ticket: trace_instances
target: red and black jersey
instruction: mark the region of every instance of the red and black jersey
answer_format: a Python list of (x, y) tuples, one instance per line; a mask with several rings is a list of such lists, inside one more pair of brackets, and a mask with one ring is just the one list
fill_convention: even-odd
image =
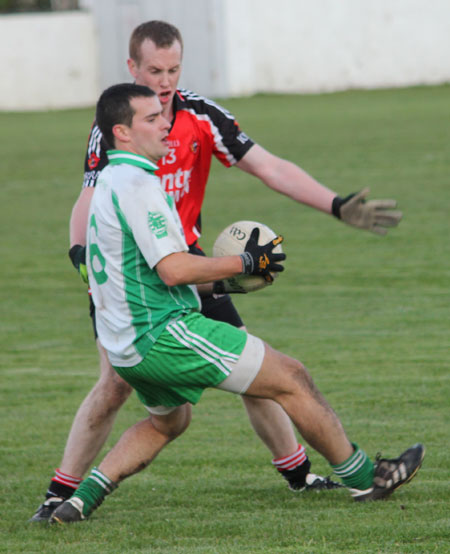
[[(174, 97), (174, 120), (168, 137), (169, 153), (158, 162), (159, 169), (156, 173), (161, 179), (163, 187), (175, 200), (177, 209), (183, 224), (186, 240), (189, 245), (194, 244), (200, 235), (200, 213), (213, 155), (228, 168), (238, 162), (255, 143), (241, 131), (235, 118), (225, 109), (211, 100), (184, 89), (179, 89)], [(108, 162), (106, 155), (107, 148), (102, 138), (101, 131), (94, 122), (89, 138), (85, 162), (85, 173), (83, 186), (95, 186), (98, 174)]]

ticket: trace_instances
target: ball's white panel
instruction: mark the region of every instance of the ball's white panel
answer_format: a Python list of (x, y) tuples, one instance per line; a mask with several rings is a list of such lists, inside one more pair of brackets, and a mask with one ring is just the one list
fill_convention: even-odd
[[(261, 223), (253, 221), (243, 220), (234, 223), (225, 228), (219, 235), (216, 240), (213, 247), (213, 257), (232, 255), (238, 255), (244, 252), (246, 244), (250, 237), (252, 230), (257, 226), (260, 231), (258, 242), (259, 245), (264, 245), (277, 236), (277, 234), (267, 226)], [(239, 275), (229, 279), (236, 288), (236, 284), (244, 289), (246, 292), (250, 292), (261, 289), (270, 284), (263, 277), (248, 275)], [(276, 253), (282, 253), (281, 245), (277, 245), (273, 251)], [(274, 279), (279, 273), (272, 273)]]

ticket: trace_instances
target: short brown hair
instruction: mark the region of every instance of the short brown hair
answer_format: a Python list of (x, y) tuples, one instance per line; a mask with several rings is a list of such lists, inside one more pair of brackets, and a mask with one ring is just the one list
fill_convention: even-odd
[(131, 105), (131, 99), (139, 97), (151, 97), (155, 96), (155, 92), (148, 87), (131, 83), (121, 83), (123, 84), (114, 85), (105, 90), (100, 97), (97, 103), (96, 112), (96, 121), (109, 148), (114, 148), (114, 137), (112, 129), (117, 124), (124, 124), (131, 128), (133, 117), (135, 112)]
[(147, 39), (153, 41), (157, 48), (168, 48), (172, 46), (175, 41), (178, 41), (183, 49), (183, 43), (180, 31), (175, 26), (163, 21), (153, 20), (141, 24), (135, 28), (130, 38), (129, 47), (129, 57), (137, 63), (140, 63), (140, 48), (143, 42)]

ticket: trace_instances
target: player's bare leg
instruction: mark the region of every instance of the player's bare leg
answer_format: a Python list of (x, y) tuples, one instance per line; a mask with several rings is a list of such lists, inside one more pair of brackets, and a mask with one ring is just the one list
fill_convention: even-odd
[(264, 358), (262, 366), (258, 374), (248, 389), (245, 395), (252, 396), (271, 398), (281, 405), (305, 440), (332, 464), (338, 464), (349, 458), (353, 451), (353, 447), (347, 437), (341, 423), (336, 415), (314, 384), (308, 372), (300, 362), (281, 353), (266, 345)]
[(152, 415), (136, 424), (123, 433), (120, 439), (97, 468), (114, 482), (118, 483), (127, 477), (142, 470), (150, 464), (165, 445), (185, 431), (191, 420), (191, 404), (184, 404), (167, 415), (161, 416)]
[(311, 464), (304, 446), (298, 442), (291, 421), (281, 406), (272, 400), (243, 396), (242, 398), (252, 425), (258, 436), (271, 452), (273, 456), (272, 464), (278, 472), (286, 481), (290, 490), (295, 492), (307, 490), (317, 491), (335, 489), (343, 485), (326, 477), (315, 474), (311, 470)]
[[(332, 489), (342, 486), (328, 477), (323, 477), (310, 472), (311, 465), (304, 447), (298, 441), (291, 421), (281, 406), (272, 400), (247, 396), (241, 396), (252, 427), (257, 435), (273, 455), (272, 463), (288, 484), (290, 490), (294, 491)], [(240, 328), (246, 331), (246, 326)]]
[[(258, 436), (271, 452), (274, 458), (280, 458), (288, 456), (294, 452), (297, 448), (298, 444), (291, 421), (280, 405), (270, 399), (266, 399), (244, 396), (243, 395), (242, 399), (248, 415), (251, 425)], [(246, 326), (239, 327), (246, 331)]]
[(253, 428), (259, 437), (271, 452), (274, 458), (279, 458), (287, 456), (293, 453), (298, 448), (298, 443), (292, 425), (291, 421), (280, 405), (271, 400), (244, 396), (243, 401), (244, 405)]
[(106, 495), (113, 491), (122, 480), (142, 470), (150, 464), (166, 444), (181, 434), (189, 425), (191, 418), (191, 407), (189, 403), (178, 407), (168, 415), (160, 416), (153, 415), (139, 422), (127, 430), (97, 468), (92, 469), (90, 476), (83, 482), (73, 497), (56, 508), (50, 519), (50, 523), (64, 523), (81, 521), (103, 502)]
[[(350, 443), (339, 419), (314, 384), (308, 372), (301, 363), (266, 346), (260, 345), (264, 350), (264, 358), (258, 373), (246, 391), (245, 395), (272, 399), (281, 405), (306, 440), (329, 461), (335, 471), (351, 489), (351, 493), (356, 500), (375, 500), (385, 498), (397, 488), (414, 477), (423, 459), (425, 450), (421, 444), (414, 445), (397, 458), (381, 460), (376, 467), (357, 445)], [(107, 494), (112, 492), (120, 481), (146, 467), (166, 443), (164, 435), (151, 441), (149, 437), (160, 431), (150, 419), (137, 424), (124, 433), (119, 441), (103, 461), (80, 486), (73, 496), (56, 509), (51, 518), (50, 523), (70, 523), (86, 519), (101, 503)], [(176, 435), (186, 428), (190, 420), (190, 408), (186, 404), (184, 408), (189, 411), (184, 413), (182, 406), (172, 413), (172, 421), (166, 415), (161, 419), (163, 435), (171, 431)], [(235, 383), (221, 388), (232, 391)]]
[(113, 370), (105, 351), (97, 339), (97, 345), (100, 358), (100, 375), (99, 379), (80, 406), (77, 412), (69, 434), (60, 468), (61, 472), (69, 475), (82, 477), (100, 451), (109, 435), (115, 419), (119, 410), (131, 394), (132, 388)]
[(133, 389), (113, 370), (105, 351), (97, 339), (97, 344), (100, 360), (100, 375), (99, 379), (80, 406), (74, 419), (66, 444), (62, 461), (50, 483), (46, 496), (46, 500), (40, 505), (30, 521), (35, 522), (47, 521), (56, 507), (72, 495), (81, 481), (84, 475), (103, 446), (111, 430), (118, 411), (128, 398)]
[(396, 458), (378, 458), (375, 464), (371, 462), (363, 450), (354, 443), (350, 443), (339, 419), (316, 387), (310, 375), (300, 362), (276, 351), (267, 345), (261, 369), (245, 394), (271, 398), (280, 403), (306, 441), (327, 459), (336, 474), (340, 476), (344, 483), (348, 487), (354, 499), (358, 501), (377, 500), (386, 498), (402, 485), (409, 482), (416, 474), (422, 463), (425, 453), (424, 445), (418, 443), (409, 448)]

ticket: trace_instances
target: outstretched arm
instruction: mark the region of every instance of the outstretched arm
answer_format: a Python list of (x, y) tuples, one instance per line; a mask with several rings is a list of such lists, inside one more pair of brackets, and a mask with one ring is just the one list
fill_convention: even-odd
[(331, 209), (333, 200), (338, 194), (322, 185), (311, 176), (298, 166), (293, 163), (275, 156), (257, 144), (255, 144), (236, 165), (236, 166), (260, 179), (270, 188), (287, 196), (298, 202), (305, 204), (323, 212), (331, 214)]
[(325, 213), (332, 214), (347, 224), (379, 234), (386, 234), (387, 228), (397, 226), (403, 214), (399, 211), (393, 211), (397, 203), (393, 200), (376, 200), (366, 201), (369, 190), (365, 189), (357, 194), (342, 198), (335, 192), (321, 184), (297, 165), (274, 155), (267, 151), (256, 143), (235, 166), (257, 177), (269, 187), (295, 200)]

